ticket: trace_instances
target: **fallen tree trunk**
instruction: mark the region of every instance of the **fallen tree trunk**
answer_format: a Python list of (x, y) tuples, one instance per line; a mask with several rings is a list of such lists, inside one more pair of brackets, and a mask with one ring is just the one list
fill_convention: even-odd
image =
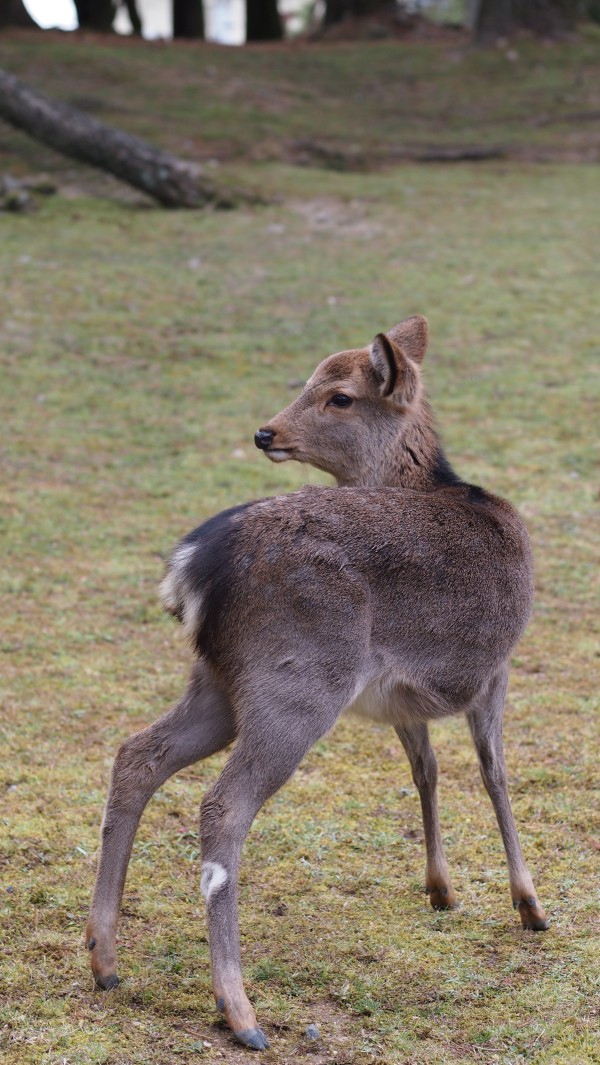
[(143, 191), (165, 206), (194, 208), (209, 205), (231, 207), (245, 196), (218, 187), (204, 175), (201, 167), (174, 157), (125, 132), (112, 128), (73, 107), (54, 101), (31, 89), (16, 77), (0, 69), (0, 118), (64, 154), (109, 172), (121, 180)]

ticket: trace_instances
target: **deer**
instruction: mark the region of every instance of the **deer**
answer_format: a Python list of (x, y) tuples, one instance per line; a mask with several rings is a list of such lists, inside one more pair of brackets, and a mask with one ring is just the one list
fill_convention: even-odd
[(528, 622), (533, 602), (532, 551), (524, 522), (509, 502), (458, 477), (444, 453), (424, 388), (421, 368), (428, 341), (427, 319), (416, 315), (377, 335), (369, 346), (329, 355), (317, 367), (298, 397), (255, 433), (255, 444), (273, 464), (295, 460), (331, 474), (336, 484), (313, 486), (236, 506), (214, 516), (184, 537), (170, 554), (160, 592), (165, 609), (180, 622), (196, 654), (187, 690), (173, 709), (123, 743), (116, 756), (102, 827), (99, 866), (86, 934), (96, 984), (105, 990), (117, 986), (115, 937), (126, 872), (138, 823), (149, 798), (172, 774), (236, 742), (221, 775), (203, 798), (200, 817), (201, 867), (200, 889), (205, 900), (215, 1002), (236, 1039), (250, 1049), (261, 1050), (270, 1045), (244, 989), (240, 955), (237, 890), (243, 842), (259, 809), (292, 775), (307, 752), (347, 712), (392, 725), (406, 753), (421, 802), (426, 856), (425, 887), (434, 910), (454, 909), (456, 900), (443, 847), (437, 800), (438, 769), (427, 724), (447, 715), (465, 714), (505, 848), (512, 901), (525, 930), (540, 931), (549, 927), (521, 849), (508, 792), (501, 730), (510, 657)]

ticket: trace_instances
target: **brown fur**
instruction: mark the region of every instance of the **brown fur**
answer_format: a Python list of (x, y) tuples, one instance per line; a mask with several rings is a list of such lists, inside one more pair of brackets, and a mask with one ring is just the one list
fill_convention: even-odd
[(138, 820), (151, 794), (172, 772), (238, 739), (223, 774), (202, 802), (203, 890), (207, 900), (215, 998), (240, 1042), (259, 1049), (267, 1044), (243, 989), (237, 923), (236, 883), (243, 839), (259, 807), (289, 778), (310, 746), (329, 729), (344, 710), (391, 723), (404, 745), (421, 798), (427, 853), (426, 886), (434, 909), (453, 907), (455, 899), (441, 840), (436, 800), (437, 764), (428, 739), (428, 720), (465, 711), (506, 848), (512, 896), (525, 928), (548, 927), (522, 855), (508, 798), (500, 732), (509, 657), (527, 622), (534, 592), (528, 532), (509, 503), (459, 479), (443, 455), (424, 393), (420, 368), (427, 342), (426, 320), (414, 317), (377, 336), (370, 347), (332, 355), (318, 367), (300, 396), (257, 434), (257, 443), (274, 462), (295, 458), (333, 474), (338, 487), (312, 487), (226, 511), (187, 536), (174, 550), (162, 588), (165, 607), (182, 621), (199, 659), (186, 695), (174, 710), (124, 745), (117, 756), (104, 823), (102, 856), (87, 934), (95, 976), (101, 986), (114, 986), (116, 923), (128, 860)]

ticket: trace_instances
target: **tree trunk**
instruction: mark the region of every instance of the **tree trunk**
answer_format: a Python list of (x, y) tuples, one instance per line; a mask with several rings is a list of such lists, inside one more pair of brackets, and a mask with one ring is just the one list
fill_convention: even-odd
[(567, 32), (575, 23), (579, 5), (578, 0), (474, 0), (472, 20), (476, 38), (480, 43), (486, 43), (511, 34), (519, 30), (528, 30), (540, 36), (552, 37)]
[(277, 5), (277, 0), (246, 0), (246, 41), (257, 41), (281, 40), (283, 36), (283, 28)]
[(29, 14), (21, 0), (0, 0), (0, 30), (9, 27), (40, 28)]
[(202, 0), (173, 0), (172, 6), (173, 18), (173, 38), (203, 39), (205, 34), (203, 5)]
[(203, 174), (200, 167), (169, 155), (133, 136), (110, 127), (72, 107), (53, 101), (31, 89), (14, 76), (0, 69), (0, 118), (64, 154), (83, 161), (108, 172), (153, 197), (164, 206), (179, 207), (198, 207), (211, 203), (217, 206), (234, 206), (235, 196), (226, 190), (218, 190)]
[(325, 12), (323, 21), (325, 26), (333, 25), (343, 20), (348, 11), (349, 0), (326, 0), (325, 5)]
[(116, 12), (116, 5), (115, 0), (74, 0), (80, 29), (107, 33), (112, 31), (112, 27)]
[(132, 30), (134, 36), (142, 36), (142, 23), (136, 3), (136, 0), (125, 0), (125, 5), (131, 22)]

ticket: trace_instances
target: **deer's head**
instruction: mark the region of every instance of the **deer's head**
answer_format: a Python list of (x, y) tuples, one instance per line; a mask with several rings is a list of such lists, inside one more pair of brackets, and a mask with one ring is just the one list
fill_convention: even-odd
[(422, 394), (420, 365), (426, 350), (428, 333), (427, 320), (419, 315), (404, 320), (388, 332), (378, 334), (369, 347), (341, 352), (327, 357), (317, 368), (296, 400), (257, 431), (254, 442), (273, 462), (282, 462), (292, 459), (312, 465), (334, 476), (339, 484), (351, 485), (384, 483), (383, 472), (406, 428), (420, 408)]

